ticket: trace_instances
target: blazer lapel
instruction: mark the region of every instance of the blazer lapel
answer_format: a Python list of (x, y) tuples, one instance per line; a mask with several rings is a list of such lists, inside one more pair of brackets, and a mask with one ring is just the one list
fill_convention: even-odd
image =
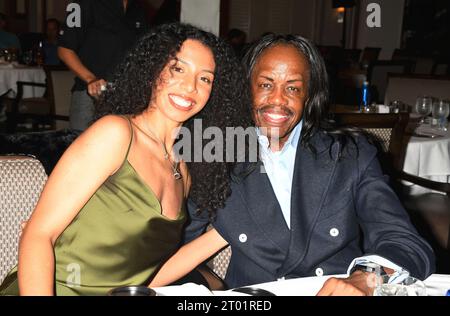
[[(330, 140), (326, 139), (327, 136), (317, 132), (311, 140), (317, 151), (316, 155), (299, 144), (296, 155), (292, 188), (291, 193), (291, 236), (288, 257), (279, 271), (280, 277), (284, 276), (294, 269), (303, 259), (307, 251), (312, 232), (316, 221), (320, 212), (322, 204), (325, 199), (329, 185), (332, 181), (337, 159), (331, 159), (329, 153)], [(336, 157), (337, 148), (332, 149), (333, 157)], [(340, 145), (336, 142), (333, 147)]]

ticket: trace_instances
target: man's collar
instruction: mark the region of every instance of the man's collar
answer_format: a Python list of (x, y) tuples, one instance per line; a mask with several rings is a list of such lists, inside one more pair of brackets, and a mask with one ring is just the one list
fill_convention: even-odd
[[(302, 119), (294, 128), (291, 132), (281, 151), (287, 146), (291, 146), (295, 149), (297, 148), (301, 133), (303, 123)], [(261, 133), (258, 127), (256, 127), (256, 132), (258, 137), (258, 141), (261, 146), (265, 149), (269, 149), (269, 141), (267, 137)]]

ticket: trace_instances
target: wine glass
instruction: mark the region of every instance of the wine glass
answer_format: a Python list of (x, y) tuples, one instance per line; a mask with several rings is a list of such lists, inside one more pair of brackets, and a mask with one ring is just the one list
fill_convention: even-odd
[(430, 96), (423, 95), (425, 96), (419, 96), (416, 100), (415, 109), (416, 113), (418, 113), (422, 115), (422, 119), (421, 119), (420, 123), (424, 123), (424, 121), (425, 117), (429, 115), (432, 111), (433, 98)]
[(433, 118), (437, 119), (438, 123), (438, 129), (441, 130), (447, 131), (447, 118), (449, 114), (450, 110), (450, 101), (441, 99), (441, 100), (434, 102), (432, 108), (432, 114)]
[(418, 279), (411, 276), (403, 275), (398, 276), (392, 275), (386, 275), (378, 277), (376, 283), (377, 283), (372, 296), (427, 296), (426, 286), (424, 282)]

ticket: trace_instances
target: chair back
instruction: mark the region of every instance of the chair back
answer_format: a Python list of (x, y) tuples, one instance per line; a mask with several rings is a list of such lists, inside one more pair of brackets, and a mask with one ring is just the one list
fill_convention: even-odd
[(396, 73), (403, 74), (410, 73), (413, 65), (413, 63), (409, 61), (403, 60), (397, 61), (376, 61), (372, 63), (369, 67), (368, 74), (368, 78), (370, 83), (373, 88), (372, 90), (373, 94), (372, 97), (373, 101), (380, 103), (384, 101), (385, 94), (388, 78), (388, 73)]
[(223, 280), (225, 277), (231, 257), (232, 252), (230, 246), (228, 246), (222, 250), (216, 255), (213, 257), (212, 262), (212, 270)]
[(420, 74), (431, 75), (433, 70), (434, 60), (431, 58), (417, 57), (416, 57), (409, 59), (413, 61), (414, 61), (415, 64), (413, 72), (415, 74)]
[(69, 69), (64, 66), (44, 66), (45, 71), (46, 73), (49, 90), (48, 96), (54, 107), (54, 113), (56, 121), (56, 129), (68, 128), (69, 114), (71, 99), (71, 88), (72, 88), (75, 76)]
[(441, 76), (445, 75), (450, 76), (450, 67), (448, 62), (444, 62), (436, 61), (433, 66), (432, 73), (434, 75), (441, 75)]
[(35, 158), (24, 156), (0, 156), (0, 256), (0, 283), (2, 282), (9, 270), (13, 268), (17, 263), (18, 257), (18, 247), (21, 222), (28, 219), (38, 200), (41, 192), (47, 179), (47, 176), (41, 163)]
[(378, 59), (381, 49), (380, 47), (365, 47), (362, 52), (361, 59), (360, 63), (364, 65), (368, 65), (374, 62)]
[(409, 113), (377, 114), (353, 113), (334, 113), (333, 118), (339, 126), (352, 126), (362, 129), (364, 133), (376, 143), (381, 150), (380, 155), (382, 165), (388, 173), (398, 170), (402, 170), (405, 156), (408, 139), (406, 136), (406, 130), (409, 120)]
[(396, 100), (401, 101), (409, 105), (414, 106), (418, 96), (423, 95), (429, 95), (437, 98), (446, 99), (450, 99), (450, 77), (446, 76), (441, 76), (419, 75), (414, 74), (407, 75), (389, 74), (385, 97), (384, 100), (385, 104), (389, 104), (392, 101)]

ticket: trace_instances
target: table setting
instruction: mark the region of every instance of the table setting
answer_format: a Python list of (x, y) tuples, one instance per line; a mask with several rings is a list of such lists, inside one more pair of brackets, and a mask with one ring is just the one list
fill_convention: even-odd
[[(348, 276), (344, 274), (339, 275), (321, 276), (288, 279), (254, 285), (223, 291), (211, 291), (205, 286), (192, 283), (187, 283), (182, 285), (153, 288), (156, 296), (315, 296), (322, 287), (325, 281), (331, 277), (344, 278)], [(375, 287), (374, 296), (445, 296), (449, 295), (450, 285), (450, 275), (438, 274), (433, 274), (423, 281), (418, 280), (408, 275), (395, 282), (389, 283), (389, 276), (380, 279), (380, 283)]]
[[(17, 81), (33, 82), (46, 84), (46, 75), (44, 69), (41, 67), (21, 64), (15, 61), (11, 62), (0, 61), (0, 96), (8, 92), (8, 97), (13, 98), (17, 93)], [(42, 97), (45, 92), (45, 88), (38, 87), (24, 86), (23, 98)]]
[[(450, 183), (450, 132), (448, 127), (449, 101), (436, 99), (429, 96), (421, 96), (416, 99), (415, 112), (410, 114), (420, 121), (412, 133), (407, 145), (403, 170), (407, 173), (438, 182)], [(404, 184), (409, 187), (410, 194), (415, 195), (427, 193), (440, 193), (406, 182)]]

